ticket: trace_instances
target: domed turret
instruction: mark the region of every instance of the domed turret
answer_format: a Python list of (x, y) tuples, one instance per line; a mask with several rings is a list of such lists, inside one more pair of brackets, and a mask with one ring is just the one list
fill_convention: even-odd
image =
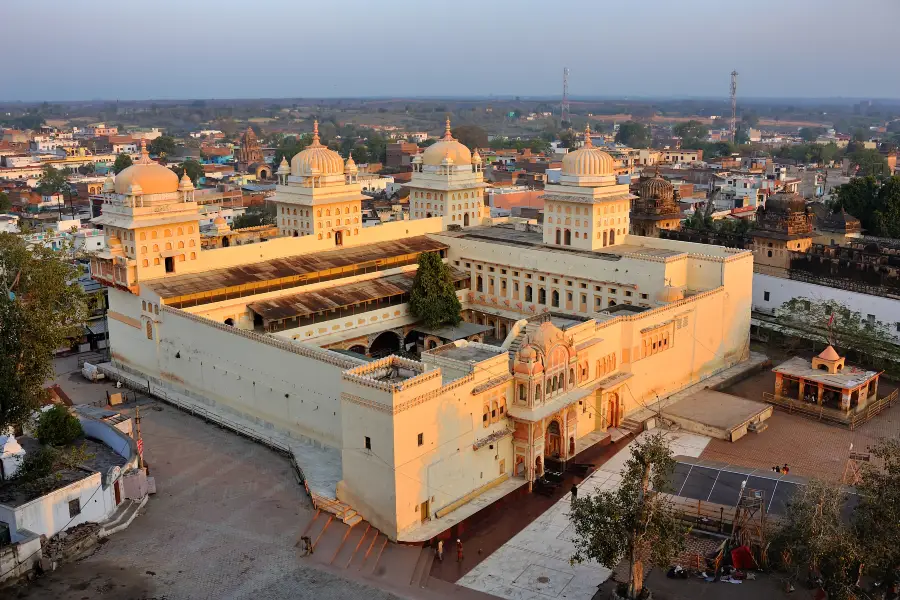
[(781, 192), (774, 195), (767, 200), (765, 204), (765, 210), (787, 214), (798, 212), (806, 212), (806, 202), (804, 198), (796, 193), (787, 193)]
[(444, 136), (437, 142), (426, 149), (422, 155), (422, 161), (425, 165), (434, 166), (443, 166), (445, 158), (451, 159), (450, 165), (472, 165), (472, 155), (467, 147), (452, 137), (449, 116), (446, 121)]
[(352, 157), (353, 156), (348, 156), (344, 166), (344, 171), (345, 175), (353, 175), (358, 173), (358, 168), (355, 162)]
[(278, 168), (276, 172), (277, 175), (290, 175), (290, 166), (285, 156), (283, 156)]
[(661, 176), (657, 167), (654, 176), (641, 182), (639, 188), (640, 198), (644, 200), (656, 199), (661, 200), (669, 200), (673, 198), (674, 194), (674, 186), (667, 180)]
[(151, 160), (146, 147), (146, 140), (141, 139), (141, 156), (137, 162), (123, 170), (115, 177), (114, 190), (117, 194), (129, 194), (132, 187), (138, 191), (134, 193), (151, 194), (173, 193), (178, 190), (179, 180), (174, 171)]
[(110, 172), (104, 182), (102, 189), (103, 193), (113, 193), (115, 190), (115, 181), (112, 175), (112, 172)]
[(344, 175), (344, 162), (341, 156), (320, 143), (318, 128), (318, 121), (314, 121), (313, 142), (305, 149), (293, 157), (291, 161), (291, 173), (298, 176), (312, 176), (321, 175), (325, 176), (338, 175)]
[(583, 177), (612, 176), (615, 172), (615, 163), (610, 155), (593, 146), (588, 125), (585, 130), (585, 139), (584, 146), (565, 155), (562, 162), (561, 174), (565, 175)]
[(181, 179), (179, 183), (178, 191), (184, 192), (185, 191), (190, 191), (195, 189), (192, 181), (185, 170)]

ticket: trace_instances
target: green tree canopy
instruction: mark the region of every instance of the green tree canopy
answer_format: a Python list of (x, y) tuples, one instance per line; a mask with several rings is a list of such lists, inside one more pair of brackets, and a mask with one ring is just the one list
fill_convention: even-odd
[(297, 137), (286, 137), (280, 140), (275, 151), (274, 160), (276, 167), (281, 163), (282, 158), (286, 158), (289, 163), (293, 157), (304, 149), (312, 142), (312, 138), (311, 134), (305, 134)]
[(685, 141), (691, 140), (696, 141), (700, 141), (705, 139), (709, 132), (708, 128), (701, 122), (694, 120), (690, 120), (690, 121), (678, 123), (673, 128), (673, 132), (675, 135), (680, 137)]
[(481, 127), (474, 125), (460, 125), (452, 129), (452, 134), (458, 141), (466, 146), (471, 150), (488, 146), (488, 140), (486, 131)]
[(94, 174), (96, 170), (96, 165), (92, 162), (81, 166), (77, 170), (79, 174), (86, 175)]
[(644, 566), (647, 562), (667, 569), (683, 547), (687, 529), (682, 525), (672, 504), (662, 493), (668, 489), (670, 476), (676, 464), (663, 433), (658, 433), (634, 444), (631, 455), (624, 467), (620, 484), (616, 489), (585, 496), (573, 501), (569, 517), (575, 529), (574, 533), (575, 553), (571, 560), (578, 563), (593, 560), (613, 570), (623, 558), (629, 558), (631, 565), (631, 573), (628, 592), (628, 598), (639, 598), (643, 589)]
[(830, 600), (849, 600), (857, 598), (854, 591), (859, 572), (859, 566), (864, 558), (861, 546), (851, 530), (842, 517), (842, 511), (848, 497), (839, 486), (811, 479), (806, 485), (796, 486), (780, 528), (776, 534), (772, 545), (777, 552), (769, 551), (769, 556), (781, 556), (781, 568), (792, 574), (796, 581), (806, 581), (810, 573), (817, 573), (822, 581), (822, 587)]
[(179, 179), (183, 176), (186, 170), (188, 176), (194, 185), (198, 185), (198, 181), (204, 174), (203, 167), (199, 162), (192, 158), (185, 159), (180, 166), (171, 169), (178, 175)]
[(861, 502), (855, 510), (853, 521), (857, 536), (865, 548), (866, 563), (870, 573), (880, 580), (886, 580), (888, 584), (896, 582), (900, 574), (895, 569), (900, 563), (900, 527), (884, 527), (888, 523), (900, 524), (900, 441), (893, 439), (882, 439), (872, 450), (873, 460), (864, 466), (860, 483), (856, 487)]
[(889, 170), (886, 158), (881, 153), (874, 149), (857, 148), (849, 154), (849, 158), (856, 175), (862, 177), (870, 176), (881, 177), (889, 175)]
[(170, 136), (163, 135), (158, 137), (150, 142), (148, 149), (149, 153), (162, 157), (168, 156), (174, 153), (176, 148), (175, 139)]
[(0, 232), (0, 391), (0, 431), (11, 425), (20, 424), (28, 418), (42, 396), (44, 382), (53, 375), (53, 358), (56, 350), (66, 345), (70, 339), (83, 334), (82, 326), (87, 316), (87, 305), (84, 292), (76, 280), (79, 274), (78, 268), (66, 259), (66, 249), (58, 252), (39, 244), (29, 248), (23, 239), (15, 235)]
[(825, 133), (825, 129), (820, 127), (802, 127), (799, 131), (799, 135), (804, 141), (809, 142), (815, 142), (816, 139)]
[(449, 267), (443, 261), (438, 253), (429, 252), (420, 254), (417, 263), (418, 267), (410, 294), (410, 312), (417, 318), (421, 320), (430, 328), (436, 328), (446, 324), (457, 325), (461, 319), (460, 312), (462, 307), (455, 290)]
[(633, 121), (626, 121), (620, 125), (615, 138), (615, 142), (635, 148), (645, 148), (649, 146), (650, 142), (650, 133), (649, 128), (640, 123)]
[(52, 407), (41, 413), (37, 420), (36, 437), (44, 445), (65, 446), (83, 435), (83, 429), (79, 420), (69, 412), (66, 406), (55, 403)]
[(837, 211), (842, 209), (859, 219), (864, 229), (871, 234), (887, 237), (900, 238), (900, 176), (895, 175), (880, 181), (873, 176), (852, 178), (849, 183), (837, 187), (832, 208)]
[(358, 164), (363, 164), (369, 162), (369, 152), (367, 147), (363, 145), (354, 147), (351, 151), (350, 154), (354, 161)]
[(9, 196), (6, 192), (0, 192), (0, 213), (4, 213), (9, 211), (12, 207), (12, 203)]
[(273, 204), (270, 208), (267, 204), (264, 208), (252, 207), (242, 214), (235, 217), (232, 223), (232, 228), (235, 230), (250, 227), (254, 227), (264, 225), (274, 225), (276, 221), (275, 207)]
[[(69, 203), (74, 216), (74, 209), (71, 205), (72, 188), (69, 182), (67, 173), (63, 170), (56, 169), (51, 165), (44, 165), (36, 190), (43, 195), (48, 196), (62, 195), (65, 202)], [(60, 217), (63, 214), (60, 208)]]
[(116, 175), (123, 170), (131, 166), (133, 163), (132, 159), (130, 155), (124, 153), (120, 153), (116, 158), (113, 166), (113, 170)]

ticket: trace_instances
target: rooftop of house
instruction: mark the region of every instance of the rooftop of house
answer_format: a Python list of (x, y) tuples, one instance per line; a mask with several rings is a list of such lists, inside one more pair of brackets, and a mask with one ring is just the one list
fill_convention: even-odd
[(499, 354), (506, 354), (503, 350), (498, 347), (474, 342), (459, 341), (447, 344), (426, 352), (428, 354), (456, 361), (467, 363), (478, 363), (495, 357)]
[[(47, 478), (48, 486), (38, 488), (17, 480), (7, 481), (0, 484), (0, 503), (13, 508), (26, 504), (41, 496), (86, 478), (95, 473), (103, 473), (115, 466), (123, 467), (128, 461), (103, 443), (89, 438), (83, 438), (72, 443), (70, 447), (79, 447), (83, 445), (88, 457), (79, 467), (58, 469)], [(20, 436), (15, 439), (25, 451), (26, 455), (40, 451), (41, 445), (35, 438), (27, 436)]]

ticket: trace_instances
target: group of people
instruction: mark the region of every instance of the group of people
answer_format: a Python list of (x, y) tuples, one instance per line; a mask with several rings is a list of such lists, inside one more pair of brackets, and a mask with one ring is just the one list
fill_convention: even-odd
[(789, 474), (789, 468), (787, 463), (785, 463), (782, 467), (776, 466), (778, 465), (771, 467), (773, 471), (783, 475), (785, 475)]
[[(443, 560), (444, 544), (443, 540), (439, 540), (435, 549), (436, 556), (438, 560), (442, 562)], [(460, 538), (456, 540), (457, 556), (457, 562), (463, 562), (463, 546)]]

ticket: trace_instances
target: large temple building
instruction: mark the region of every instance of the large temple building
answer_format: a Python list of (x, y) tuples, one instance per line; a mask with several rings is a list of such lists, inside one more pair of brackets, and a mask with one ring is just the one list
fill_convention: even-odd
[[(146, 382), (152, 393), (199, 404), (224, 420), (242, 418), (289, 439), (311, 442), (334, 455), (340, 467), (331, 483), (308, 480), (313, 497), (347, 505), (393, 540), (421, 541), (440, 531), (442, 520), (488, 491), (507, 494), (539, 478), (549, 463), (563, 464), (646, 404), (680, 391), (748, 358), (753, 258), (748, 251), (629, 234), (629, 187), (616, 183), (613, 159), (589, 143), (565, 157), (559, 182), (545, 188), (546, 217), (542, 225), (492, 218), (483, 205), (481, 159), (451, 137), (449, 123), (444, 138), (417, 157), (410, 187), (411, 219), (362, 228), (359, 222), (361, 193), (354, 164), (317, 142), (279, 166), (276, 196), (278, 237), (241, 244), (201, 244), (198, 209), (190, 182), (151, 162), (147, 154), (104, 186), (102, 213), (94, 222), (103, 225), (109, 250), (92, 259), (92, 276), (109, 287), (109, 333), (113, 369)], [(408, 302), (420, 254), (437, 253), (448, 267), (463, 309), (461, 324), (429, 329), (411, 314)]]

